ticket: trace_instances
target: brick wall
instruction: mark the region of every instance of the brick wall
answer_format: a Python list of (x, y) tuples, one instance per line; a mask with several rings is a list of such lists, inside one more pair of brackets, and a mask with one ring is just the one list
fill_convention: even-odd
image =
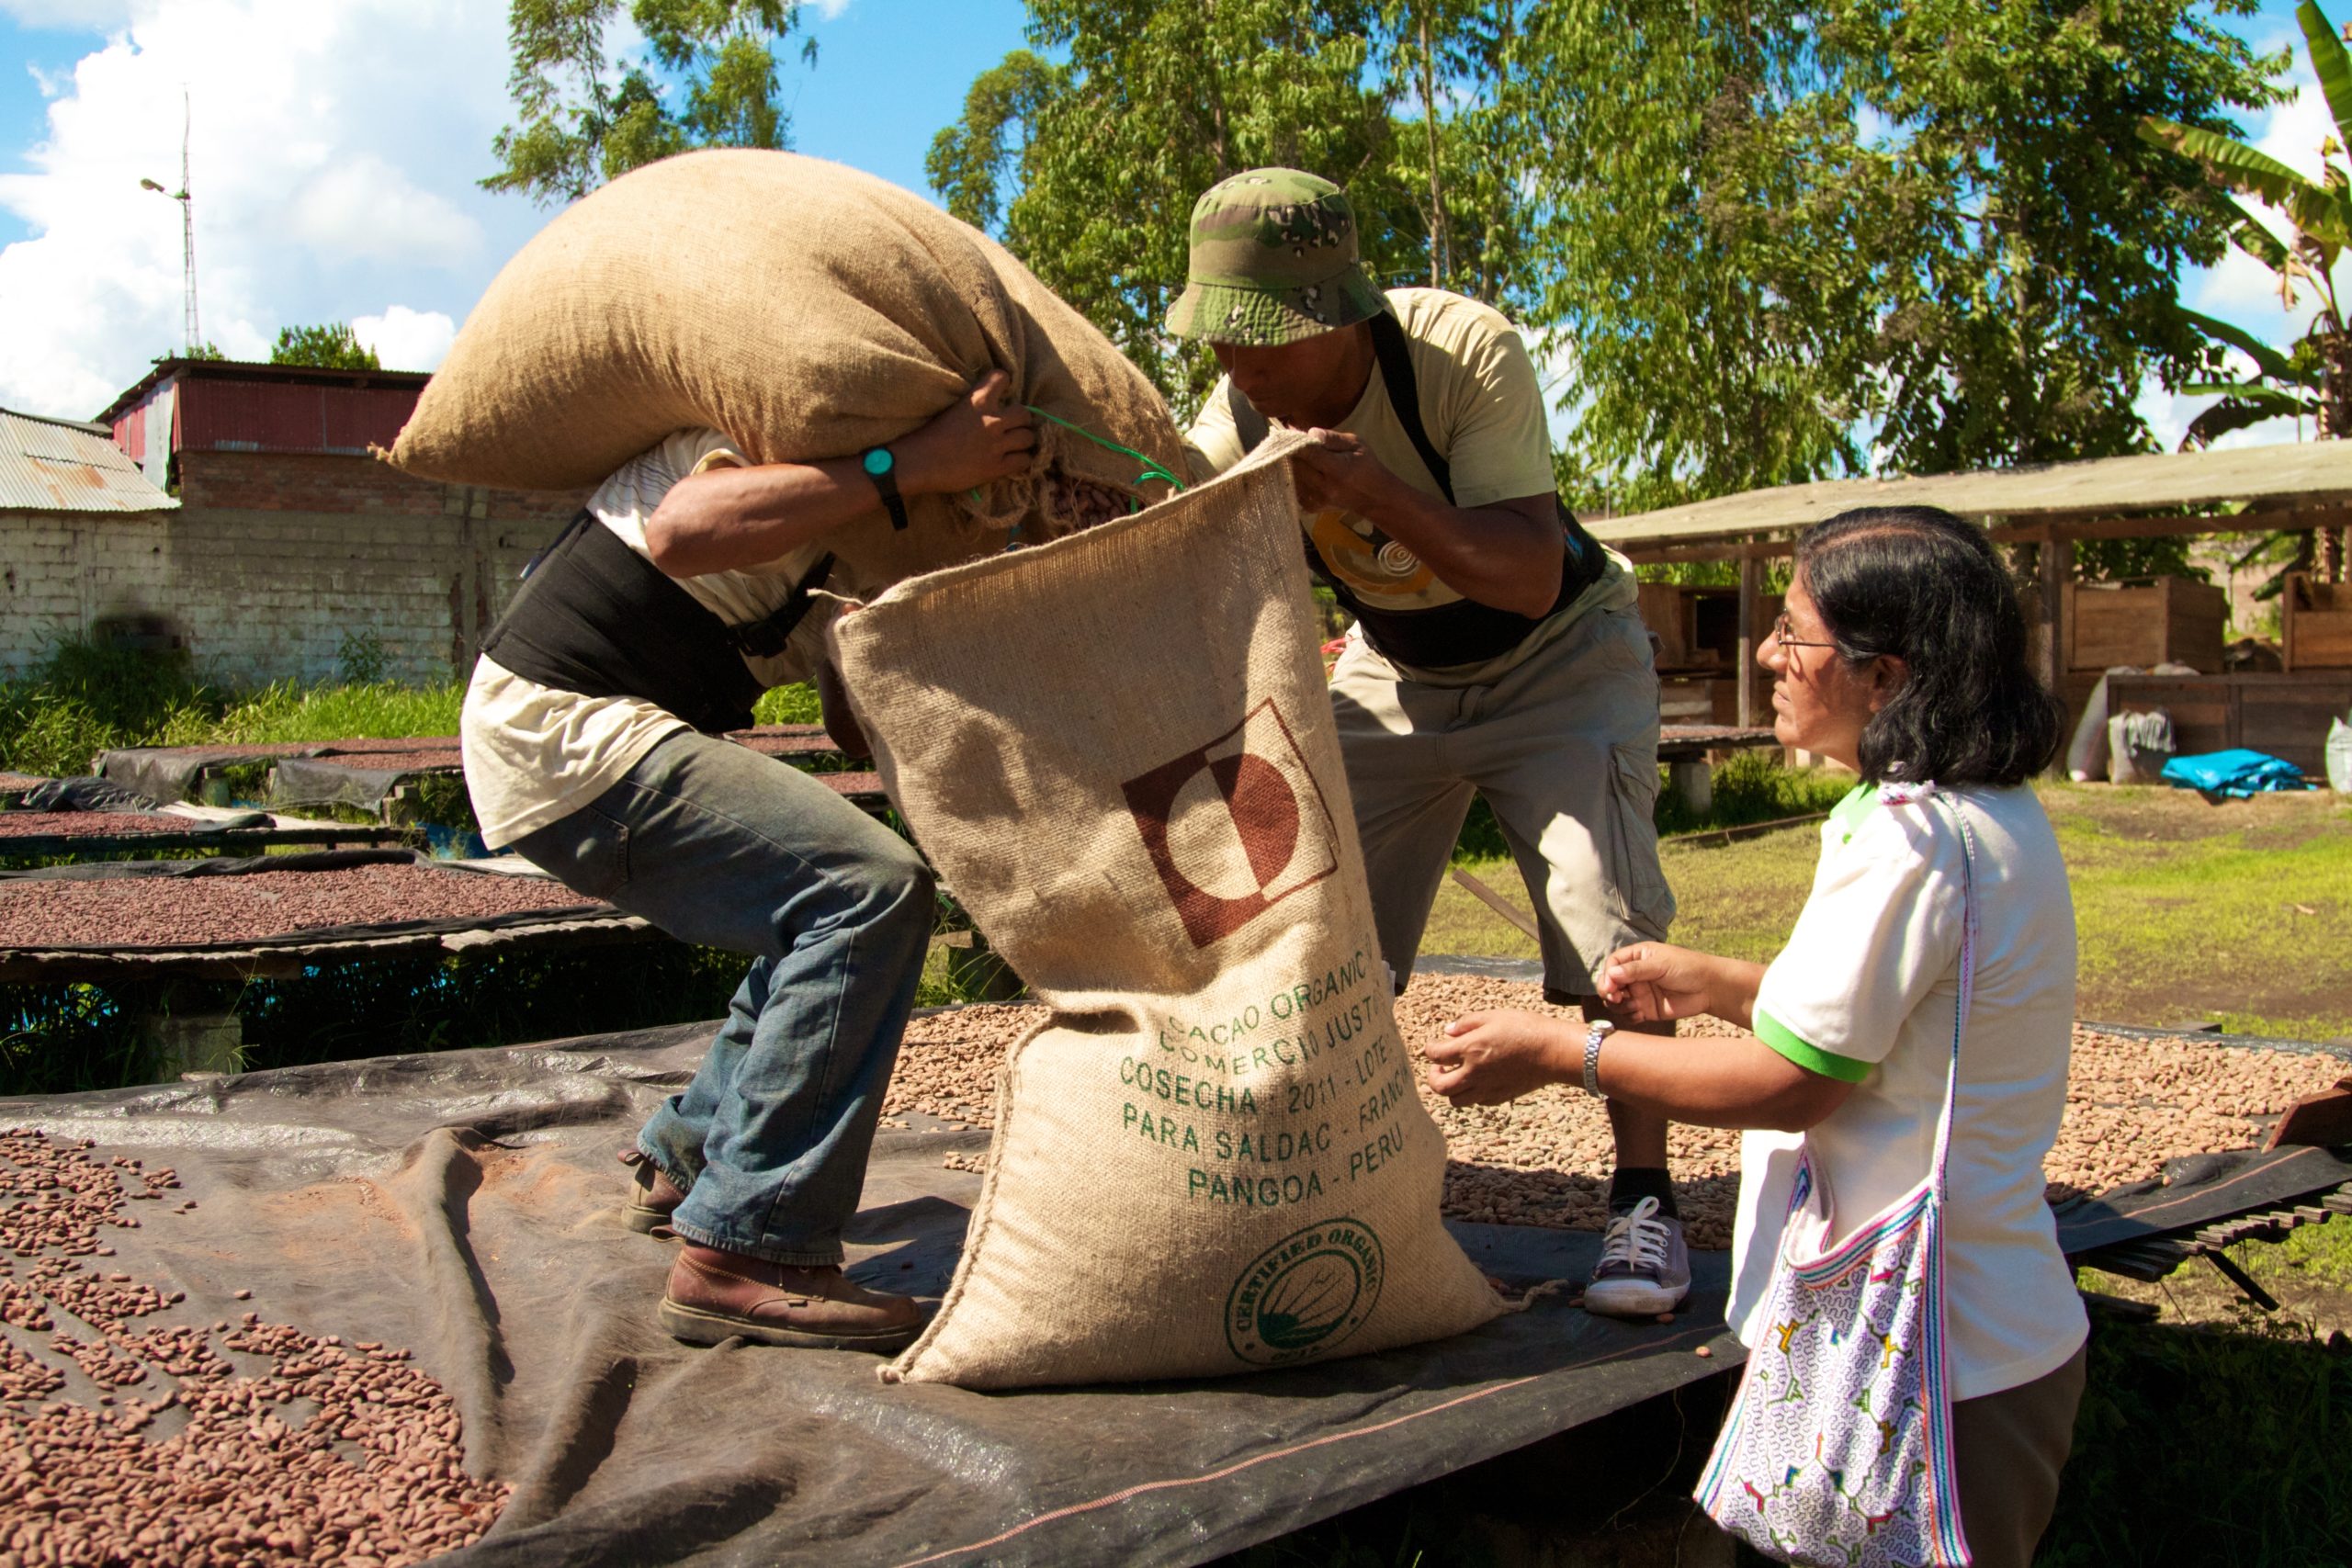
[(103, 622), (169, 628), (211, 679), (237, 684), (334, 679), (345, 637), (372, 631), (398, 680), (435, 682), (469, 669), (480, 638), (510, 597), (522, 564), (577, 510), (581, 499), (420, 482), (372, 459), (333, 456), (184, 452), (180, 457), (181, 510), (141, 514), (0, 512), (0, 675), (22, 674), (53, 637), (94, 632)]

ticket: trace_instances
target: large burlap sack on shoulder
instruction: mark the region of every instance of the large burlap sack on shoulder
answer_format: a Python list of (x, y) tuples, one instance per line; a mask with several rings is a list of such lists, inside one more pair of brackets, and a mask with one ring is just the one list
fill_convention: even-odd
[[(587, 489), (673, 431), (704, 426), (728, 433), (756, 461), (804, 461), (853, 455), (918, 429), (993, 367), (1007, 371), (1020, 399), (1182, 475), (1180, 439), (1158, 391), (1102, 334), (992, 240), (907, 191), (843, 165), (784, 152), (715, 150), (663, 160), (613, 181), (561, 213), (501, 271), (469, 317), (389, 456), (403, 470), (439, 481), (534, 490)], [(868, 592), (907, 575), (1001, 548), (1013, 525), (1032, 543), (1126, 511), (1130, 498), (1167, 493), (1138, 483), (1140, 463), (1042, 420), (1040, 458), (1028, 475), (971, 496), (916, 498), (908, 531), (895, 534), (881, 509), (830, 536), (850, 592)]]
[(1396, 1028), (1321, 668), (1287, 463), (1261, 461), (1143, 513), (1070, 538), (908, 582), (835, 624), (832, 642), (896, 803), (981, 931), (1050, 1009), (1049, 1020), (1012, 1048), (999, 1088), (998, 1131), (962, 1261), (939, 1316), (884, 1376), (988, 1388), (1227, 1373), (1384, 1348), (1464, 1330), (1496, 1314), (1499, 1302), (1440, 1224), (1443, 1139), (1416, 1094), (1413, 1065)]

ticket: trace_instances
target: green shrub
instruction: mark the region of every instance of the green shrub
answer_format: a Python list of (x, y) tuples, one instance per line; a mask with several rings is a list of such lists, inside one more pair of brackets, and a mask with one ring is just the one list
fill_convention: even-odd
[(755, 721), (763, 725), (822, 723), (820, 702), (813, 684), (802, 683), (774, 688), (763, 694), (754, 709)]
[(62, 775), (87, 773), (96, 751), (114, 747), (199, 740), (222, 705), (222, 695), (198, 681), (185, 652), (165, 654), (106, 646), (77, 638), (55, 643), (28, 680), (0, 683), (0, 768), (33, 774)]

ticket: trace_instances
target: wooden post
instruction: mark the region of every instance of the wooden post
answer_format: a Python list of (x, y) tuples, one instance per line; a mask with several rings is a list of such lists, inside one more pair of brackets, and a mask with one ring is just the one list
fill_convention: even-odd
[[(2066, 586), (2073, 575), (2075, 547), (2071, 538), (2052, 538), (2040, 547), (2041, 612), (2046, 637), (2047, 686), (2052, 695), (2065, 702), (2065, 679), (2070, 664), (2070, 651), (2066, 645), (2064, 608)], [(2052, 760), (2050, 776), (2060, 779), (2066, 777), (2067, 748), (2062, 744)], [(2075, 716), (2069, 707), (2064, 714), (2070, 733)]]
[(2064, 682), (2069, 665), (2069, 651), (2065, 646), (2063, 609), (2065, 584), (2071, 580), (2075, 548), (2072, 539), (2052, 539), (2039, 547), (2040, 612), (2045, 634), (2045, 681), (2052, 694), (2063, 694)]
[(1744, 555), (1739, 562), (1738, 592), (1738, 635), (1736, 658), (1737, 685), (1736, 721), (1740, 728), (1753, 728), (1755, 716), (1756, 657), (1762, 639), (1757, 623), (1760, 602), (1761, 561), (1751, 555)]

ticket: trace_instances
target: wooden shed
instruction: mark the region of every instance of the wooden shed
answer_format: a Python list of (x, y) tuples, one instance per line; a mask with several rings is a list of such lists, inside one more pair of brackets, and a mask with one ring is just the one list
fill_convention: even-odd
[[(1820, 481), (1758, 491), (1589, 525), (1595, 536), (1636, 562), (1735, 561), (1739, 567), (1737, 660), (1747, 664), (1773, 618), (1762, 592), (1763, 562), (1790, 554), (1802, 529), (1858, 506), (1935, 505), (1985, 525), (1996, 542), (2035, 546), (2038, 580), (2028, 594), (2042, 674), (2076, 716), (2101, 671), (2112, 663), (2148, 664), (2165, 657), (2199, 669), (2198, 676), (2146, 677), (2129, 686), (2130, 706), (2162, 705), (2172, 711), (2184, 751), (2242, 745), (2280, 755), (2318, 774), (2328, 718), (2352, 711), (2352, 585), (2313, 581), (2289, 583), (2286, 674), (2233, 674), (2220, 669), (2218, 591), (2182, 582), (2132, 592), (2073, 581), (2074, 547), (2082, 540), (2344, 528), (2352, 522), (2352, 440), (2148, 455), (1948, 475)], [(1759, 699), (1751, 682), (1738, 682), (1738, 723), (1751, 723)], [(2165, 682), (2161, 704), (2148, 682)]]

